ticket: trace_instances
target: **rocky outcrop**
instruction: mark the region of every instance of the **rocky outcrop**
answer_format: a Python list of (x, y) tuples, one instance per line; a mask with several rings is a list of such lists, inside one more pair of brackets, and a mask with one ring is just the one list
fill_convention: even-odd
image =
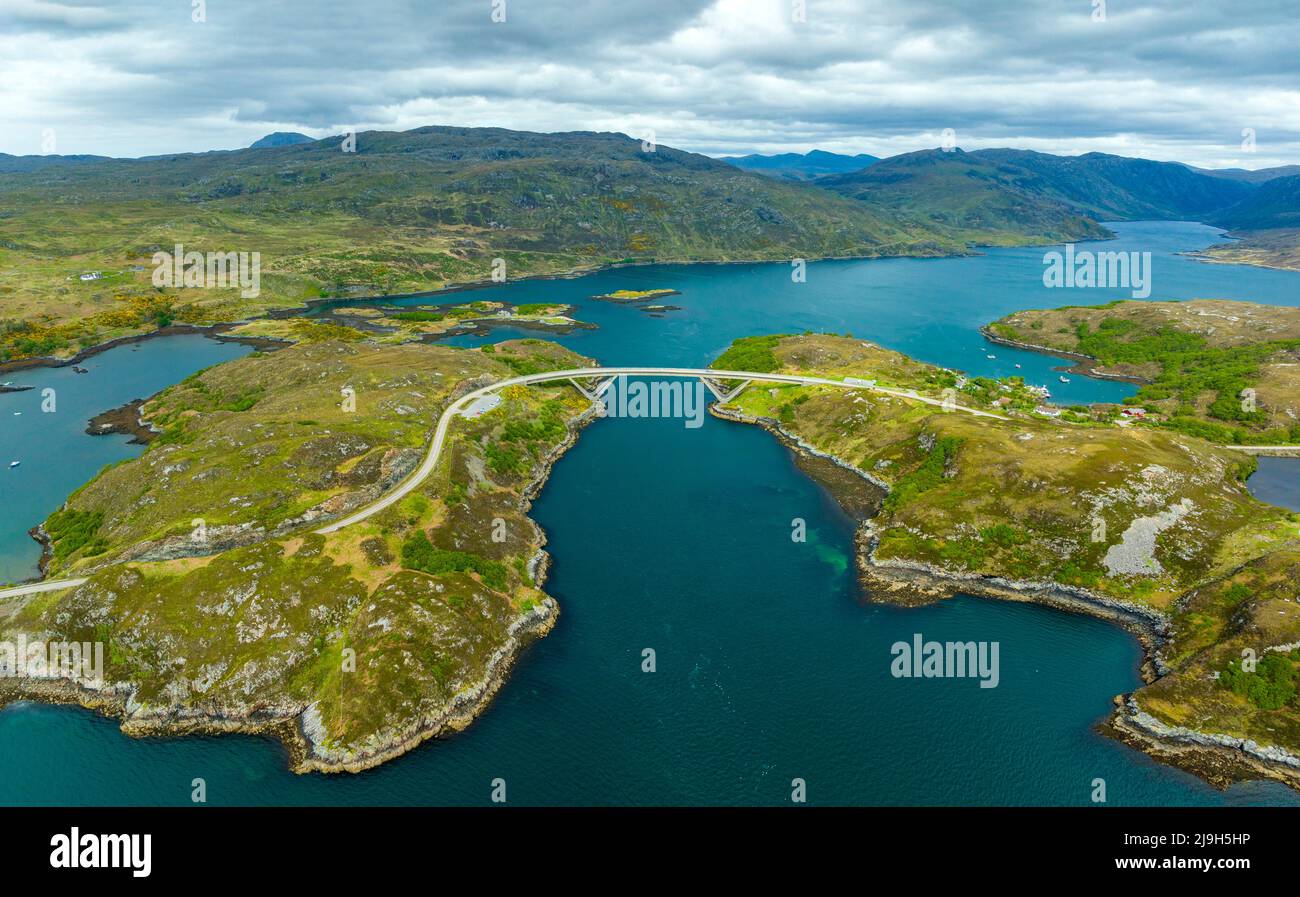
[(558, 604), (549, 596), (518, 617), (509, 627), (506, 640), (491, 657), (481, 680), (458, 694), (449, 706), (436, 715), (407, 721), (400, 727), (376, 734), (358, 749), (341, 749), (330, 746), (325, 726), (314, 704), (307, 707), (298, 715), (292, 737), (288, 742), (295, 772), (361, 772), (404, 754), (428, 739), (465, 729), (483, 711), (506, 681), (510, 667), (526, 645), (550, 632), (559, 614)]
[[(206, 527), (200, 535), (193, 534), (177, 535), (135, 545), (112, 559), (112, 563), (169, 561), (189, 557), (203, 557), (281, 537), (304, 527), (328, 522), (346, 515), (375, 501), (398, 484), (416, 468), (422, 456), (418, 450), (392, 448), (384, 453), (379, 479), (362, 488), (335, 495), (295, 517), (285, 520), (269, 530), (249, 522), (238, 524)], [(107, 563), (84, 568), (88, 573), (100, 569)]]
[(1271, 779), (1300, 790), (1300, 758), (1280, 748), (1259, 744), (1254, 740), (1198, 731), (1184, 727), (1167, 725), (1141, 709), (1135, 696), (1129, 695), (1116, 699), (1116, 709), (1103, 728), (1105, 732), (1161, 761), (1193, 773), (1219, 787), (1225, 787), (1239, 781), (1255, 779)]

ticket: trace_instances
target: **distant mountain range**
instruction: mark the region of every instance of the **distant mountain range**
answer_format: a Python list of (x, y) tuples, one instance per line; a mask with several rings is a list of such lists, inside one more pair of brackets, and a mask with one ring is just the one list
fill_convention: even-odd
[(891, 157), (861, 171), (818, 179), (817, 185), (885, 211), (895, 217), (924, 224), (981, 245), (1011, 245), (1036, 240), (1050, 242), (1103, 238), (1109, 233), (1086, 213), (1049, 194), (1042, 177), (1032, 172), (961, 151), (928, 150)]
[[(187, 289), (177, 303), (208, 305), (175, 309), (174, 320), (224, 320), (324, 296), (414, 293), (491, 277), (496, 258), (505, 260), (510, 279), (632, 261), (718, 261), (837, 257), (938, 256), (964, 252), (968, 242), (810, 185), (760, 176), (711, 158), (660, 145), (647, 153), (639, 141), (620, 134), (583, 132), (548, 134), (481, 128), (428, 127), (404, 132), (366, 132), (356, 135), (355, 152), (345, 152), (341, 136), (276, 146), (129, 160), (97, 160), (0, 173), (0, 292), (6, 296), (2, 318), (28, 319), (55, 307), (71, 321), (86, 315), (89, 309), (61, 299), (69, 278), (90, 268), (129, 272), (113, 289), (149, 288), (145, 264), (154, 252), (180, 242), (197, 250), (260, 251), (264, 286), (255, 301)], [(112, 294), (86, 292), (98, 311), (112, 309)]]
[(1276, 178), (1300, 175), (1300, 165), (1288, 165), (1262, 169), (1250, 170), (1238, 168), (1218, 169), (1207, 169), (1188, 166), (1192, 170), (1202, 174), (1246, 182), (1254, 184), (1260, 184)]
[(879, 157), (864, 154), (846, 155), (818, 150), (814, 150), (804, 154), (790, 153), (771, 155), (754, 154), (736, 157), (720, 157), (724, 161), (741, 169), (766, 175), (794, 180), (808, 180), (820, 176), (857, 171), (879, 161)]
[(90, 155), (33, 155), (17, 156), (0, 153), (0, 173), (13, 173), (28, 172), (51, 166), (61, 166), (74, 165), (92, 162), (108, 161), (109, 157)]
[(1248, 182), (1202, 174), (1184, 165), (1094, 153), (1077, 156), (1058, 156), (1022, 150), (992, 149), (967, 152), (932, 150), (890, 157), (862, 171), (816, 179), (815, 184), (891, 212), (903, 219), (931, 225), (948, 234), (975, 233), (978, 241), (994, 245), (1021, 242), (1030, 234), (1056, 240), (1097, 238), (1107, 233), (1097, 222), (1107, 220), (1173, 219), (1210, 220), (1248, 199), (1259, 188)]
[[(17, 156), (0, 153), (0, 173), (12, 173), (32, 171), (52, 166), (62, 166), (111, 161), (146, 161), (154, 159), (175, 158), (175, 156), (151, 156), (130, 160), (114, 159), (114, 157), (95, 155), (33, 155)], [(275, 132), (265, 136), (251, 144), (249, 149), (276, 147), (313, 142), (314, 138), (295, 132)], [(224, 153), (230, 151), (224, 150), (211, 150), (210, 153)]]
[(1289, 176), (1270, 179), (1263, 183), (1241, 202), (1212, 216), (1210, 222), (1229, 230), (1260, 230), (1300, 228), (1300, 176)]

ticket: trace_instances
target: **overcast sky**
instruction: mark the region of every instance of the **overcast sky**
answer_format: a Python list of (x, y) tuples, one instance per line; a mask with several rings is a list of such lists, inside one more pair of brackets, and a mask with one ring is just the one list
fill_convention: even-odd
[[(126, 156), (240, 147), (273, 130), (294, 130), (314, 136), (372, 129), (398, 130), (432, 124), (495, 126), (541, 131), (596, 130), (655, 136), (659, 143), (714, 154), (822, 150), (885, 155), (939, 145), (950, 127), (961, 147), (1013, 146), (1067, 154), (1095, 150), (1217, 167), (1300, 163), (1300, 11), (1295, 0), (1106, 0), (1104, 21), (1096, 21), (1095, 0), (806, 0), (806, 21), (797, 21), (796, 0), (504, 0), (505, 22), (492, 21), (501, 0), (232, 0), (167, 0), (0, 0), (0, 151), (16, 154), (87, 153)], [(1243, 129), (1255, 132), (1255, 152), (1243, 150)]]

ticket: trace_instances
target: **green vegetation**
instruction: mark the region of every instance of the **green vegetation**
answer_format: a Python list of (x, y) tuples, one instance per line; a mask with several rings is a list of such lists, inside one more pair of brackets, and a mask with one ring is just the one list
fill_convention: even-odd
[[(341, 154), (333, 139), (268, 149), (121, 160), (0, 173), (0, 356), (0, 361), (37, 354), (60, 354), (173, 321), (196, 324), (241, 321), (271, 309), (288, 309), (322, 298), (410, 294), (488, 279), (499, 257), (512, 277), (567, 272), (623, 261), (743, 260), (896, 255), (934, 256), (962, 251), (962, 244), (923, 226), (809, 185), (780, 182), (740, 171), (724, 162), (662, 146), (646, 155), (637, 140), (614, 134), (537, 134), (502, 130), (431, 127), (401, 133), (369, 132), (358, 135), (358, 153)], [(245, 300), (236, 288), (155, 289), (151, 281), (153, 252), (178, 244), (188, 251), (255, 251), (261, 254), (261, 294)], [(100, 280), (81, 282), (77, 275), (93, 269), (104, 273)]]
[[(1273, 544), (1289, 536), (1282, 512), (1256, 502), (1244, 487), (1242, 472), (1253, 462), (1235, 452), (1187, 442), (1152, 430), (1124, 429), (1095, 420), (1073, 425), (1022, 414), (1004, 422), (914, 403), (905, 398), (819, 387), (762, 388), (755, 385), (735, 402), (740, 411), (755, 418), (777, 418), (792, 433), (891, 486), (875, 525), (878, 558), (918, 561), (984, 574), (1034, 580), (1051, 579), (1086, 586), (1113, 597), (1163, 609), (1194, 585), (1249, 558), (1260, 545)], [(936, 398), (952, 374), (848, 337), (809, 335), (763, 339), (782, 371), (832, 378), (849, 376)], [(1135, 521), (1181, 504), (1184, 498), (1197, 510), (1162, 532), (1150, 563), (1122, 563), (1109, 553)], [(961, 394), (961, 404), (977, 408), (1015, 395), (1016, 381), (996, 381)], [(1098, 521), (1103, 521), (1106, 539), (1092, 539)]]
[[(541, 534), (523, 514), (523, 491), (589, 403), (571, 388), (503, 389), (502, 411), (454, 422), (437, 470), (404, 500), (363, 522), (324, 536), (314, 529), (375, 499), (417, 464), (434, 423), (467, 379), (512, 377), (513, 368), (477, 351), (418, 344), (387, 346), (336, 341), (293, 345), (270, 355), (250, 356), (207, 369), (147, 401), (144, 415), (180, 438), (154, 440), (142, 456), (105, 469), (46, 521), (58, 575), (86, 576), (85, 586), (0, 604), (0, 639), (20, 634), (106, 642), (108, 688), (135, 697), (123, 723), (132, 732), (188, 731), (195, 721), (243, 722), (251, 732), (273, 719), (310, 734), (313, 747), (297, 768), (359, 769), (409, 748), (425, 736), (463, 724), (490, 692), (490, 684), (528, 631), (544, 631), (555, 608), (528, 575), (528, 561), (540, 551)], [(500, 344), (501, 352), (529, 365), (575, 367), (589, 362), (553, 344), (532, 340)], [(497, 442), (519, 448), (522, 461), (507, 477), (489, 473), (488, 448)], [(22, 682), (0, 681), (0, 702), (21, 693)], [(352, 388), (355, 408), (345, 402), (344, 386)]]
[[(1300, 375), (1294, 372), (1300, 359), (1300, 310), (1217, 300), (1197, 300), (1189, 302), (1113, 302), (1098, 306), (1068, 306), (1053, 310), (1019, 312), (988, 326), (997, 335), (1095, 358), (1103, 372), (1142, 380), (1138, 393), (1125, 402), (1157, 413), (1156, 425), (1225, 444), (1300, 443)], [(1032, 328), (1033, 338), (1022, 335)]]
[(563, 310), (565, 306), (560, 304), (552, 303), (525, 303), (515, 307), (514, 314), (521, 316), (536, 316), (556, 314)]
[(749, 371), (763, 373), (776, 371), (781, 365), (772, 350), (779, 344), (783, 337), (779, 336), (755, 336), (736, 339), (728, 349), (709, 366), (722, 370)]
[(423, 310), (413, 310), (392, 313), (388, 316), (396, 320), (411, 322), (435, 322), (445, 320), (446, 313)]
[(97, 534), (103, 522), (102, 512), (81, 511), (74, 509), (64, 509), (55, 512), (44, 522), (44, 530), (52, 542), (54, 559), (62, 563), (81, 550), (83, 557), (94, 557), (102, 554), (108, 549), (107, 541)]
[(934, 488), (941, 483), (950, 464), (954, 462), (957, 452), (963, 441), (960, 437), (946, 436), (934, 440), (920, 465), (897, 480), (885, 500), (886, 509), (893, 511), (914, 500), (921, 494)]
[(616, 290), (594, 298), (620, 302), (636, 302), (653, 299), (675, 294), (677, 290), (662, 288), (646, 289), (641, 290), (625, 289)]
[[(860, 572), (869, 597), (880, 601), (921, 602), (971, 590), (992, 578), (1078, 587), (1167, 619), (1170, 637), (1159, 649), (1169, 672), (1135, 694), (1141, 709), (1170, 725), (1250, 739), (1300, 753), (1300, 703), (1295, 698), (1295, 665), (1300, 659), (1300, 607), (1295, 600), (1300, 573), (1300, 516), (1256, 501), (1243, 484), (1255, 461), (1238, 452), (1158, 429), (1115, 426), (1093, 416), (1078, 424), (1014, 414), (1004, 421), (945, 411), (906, 398), (817, 387), (764, 388), (755, 385), (733, 402), (736, 411), (752, 419), (774, 418), (805, 442), (890, 486), (871, 524), (875, 547)], [(768, 344), (780, 371), (832, 378), (851, 376), (931, 395), (951, 374), (866, 343), (842, 337), (808, 334)], [(916, 579), (891, 565), (902, 564), (980, 577), (972, 580)], [(977, 408), (1014, 385), (995, 381), (962, 396)], [(1238, 664), (1246, 647), (1262, 659), (1254, 672), (1243, 672)], [(1152, 546), (1131, 535), (1149, 531), (1159, 517)]]
[(1227, 667), (1221, 671), (1219, 679), (1221, 685), (1236, 694), (1246, 698), (1257, 707), (1264, 710), (1277, 710), (1294, 701), (1297, 691), (1295, 682), (1296, 674), (1294, 660), (1300, 660), (1300, 652), (1292, 652), (1291, 656), (1272, 653), (1257, 660), (1255, 671), (1244, 671), (1238, 661), (1230, 661)]
[(447, 550), (435, 548), (423, 530), (416, 530), (401, 546), (401, 561), (403, 567), (434, 575), (456, 572), (473, 572), (479, 574), (488, 587), (498, 590), (506, 589), (507, 582), (507, 570), (503, 564), (468, 552)]
[[(503, 343), (497, 356), (423, 343), (379, 347), (351, 341), (299, 343), (268, 355), (251, 356), (200, 371), (146, 402), (140, 413), (161, 432), (140, 457), (109, 468), (76, 492), (47, 526), (56, 544), (50, 573), (59, 575), (126, 559), (164, 555), (181, 548), (192, 550), (193, 519), (203, 518), (208, 540), (216, 547), (230, 547), (288, 532), (323, 514), (334, 516), (379, 494), (416, 463), (432, 427), (456, 384), (470, 377), (513, 377), (515, 368), (493, 359), (514, 359), (516, 366), (540, 369), (581, 363), (575, 355), (543, 341)], [(519, 416), (508, 439), (529, 441), (516, 466), (521, 472), (544, 453), (544, 443), (562, 438), (569, 409), (546, 390), (527, 392), (528, 406), (540, 409), (537, 418)], [(94, 543), (82, 548), (86, 528), (94, 528)], [(54, 536), (61, 526), (76, 535)]]
[[(1262, 364), (1278, 354), (1300, 349), (1300, 339), (1278, 340), (1243, 346), (1210, 348), (1204, 336), (1166, 326), (1143, 334), (1136, 322), (1120, 318), (1104, 318), (1094, 331), (1087, 322), (1080, 322), (1076, 331), (1077, 351), (1095, 358), (1105, 365), (1154, 363), (1162, 368), (1154, 383), (1143, 386), (1129, 404), (1155, 404), (1172, 398), (1179, 403), (1175, 419), (1193, 417), (1199, 396), (1211, 391), (1215, 396), (1204, 412), (1217, 420), (1262, 423), (1268, 421), (1268, 414), (1257, 409), (1246, 410), (1240, 397), (1258, 378)], [(1291, 435), (1293, 441), (1300, 441), (1299, 423)]]

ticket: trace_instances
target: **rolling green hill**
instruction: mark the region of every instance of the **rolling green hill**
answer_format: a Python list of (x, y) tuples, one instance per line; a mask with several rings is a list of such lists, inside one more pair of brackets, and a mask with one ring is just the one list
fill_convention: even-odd
[[(174, 320), (199, 323), (237, 319), (316, 297), (408, 293), (490, 278), (494, 258), (505, 259), (509, 277), (564, 272), (627, 260), (679, 261), (949, 254), (962, 251), (963, 242), (819, 189), (742, 172), (723, 162), (660, 145), (645, 153), (640, 142), (619, 134), (538, 134), (503, 130), (430, 127), (402, 133), (368, 132), (357, 136), (355, 153), (342, 151), (342, 138), (260, 149), (58, 165), (0, 176), (0, 357), (60, 353)], [(235, 289), (154, 290), (150, 257), (179, 243), (188, 250), (261, 252), (262, 293), (243, 301)], [(92, 270), (103, 278), (84, 283), (76, 276)]]
[(931, 150), (891, 157), (859, 172), (817, 179), (817, 184), (906, 219), (931, 225), (956, 238), (975, 235), (978, 242), (1003, 245), (1101, 238), (1108, 234), (1098, 220), (1176, 219), (1204, 220), (1252, 195), (1256, 188), (1253, 184), (1201, 174), (1182, 165), (1092, 153), (1072, 158), (1012, 149), (991, 149), (967, 153), (957, 149), (951, 151)]
[(1290, 176), (1268, 180), (1241, 202), (1219, 213), (1212, 218), (1212, 223), (1231, 230), (1254, 231), (1259, 230), (1300, 228), (1300, 176)]
[(1039, 177), (1017, 166), (997, 163), (974, 153), (929, 150), (892, 157), (856, 173), (819, 178), (816, 183), (883, 212), (939, 229), (954, 238), (989, 245), (1013, 245), (1104, 238), (1110, 233), (1085, 214), (1042, 188)]
[(1100, 220), (1182, 219), (1199, 220), (1238, 202), (1254, 192), (1251, 184), (1200, 174), (1179, 164), (1093, 153), (1076, 156), (1062, 156), (1012, 149), (988, 149), (971, 153), (1001, 166), (1011, 166), (1036, 176), (1039, 180), (1028, 185), (1034, 190), (1069, 203), (1088, 216)]

